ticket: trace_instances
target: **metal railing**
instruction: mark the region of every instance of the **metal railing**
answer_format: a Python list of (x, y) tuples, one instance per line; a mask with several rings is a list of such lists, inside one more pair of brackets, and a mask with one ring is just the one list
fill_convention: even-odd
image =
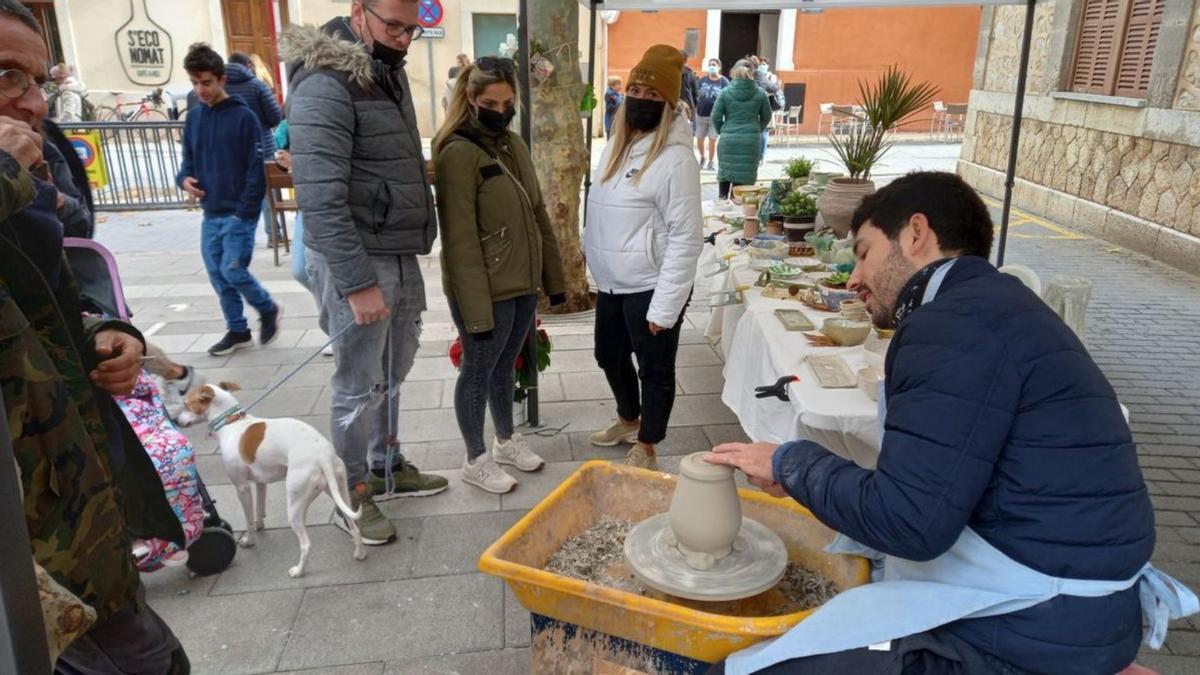
[(61, 124), (66, 136), (95, 134), (91, 139), (98, 139), (94, 157), (84, 157), (85, 164), (90, 164), (89, 176), (93, 182), (93, 192), (97, 211), (174, 209), (188, 206), (187, 195), (176, 187), (175, 178), (182, 160), (182, 138), (184, 121), (157, 121), (153, 122), (89, 122)]

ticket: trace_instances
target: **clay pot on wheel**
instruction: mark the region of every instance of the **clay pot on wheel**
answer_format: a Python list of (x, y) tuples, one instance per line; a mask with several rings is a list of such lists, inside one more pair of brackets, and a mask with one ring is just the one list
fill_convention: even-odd
[(669, 512), (670, 523), (680, 552), (690, 567), (699, 570), (710, 569), (716, 562), (730, 554), (733, 543), (742, 526), (741, 508), (732, 468), (708, 463), (702, 458), (712, 453), (699, 452), (686, 456), (681, 463), (681, 474), (674, 492)]
[(845, 238), (849, 232), (851, 218), (863, 197), (875, 191), (875, 184), (870, 180), (839, 177), (831, 180), (818, 201), (818, 208), (825, 224), (831, 228), (839, 239)]

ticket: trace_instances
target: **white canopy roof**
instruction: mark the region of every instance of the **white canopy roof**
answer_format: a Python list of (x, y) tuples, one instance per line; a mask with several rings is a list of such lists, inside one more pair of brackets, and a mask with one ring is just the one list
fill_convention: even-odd
[[(821, 9), (887, 7), (923, 7), (942, 6), (1026, 4), (1026, 0), (599, 0), (597, 4), (597, 10), (661, 10), (684, 9), (714, 9), (734, 11), (752, 11), (790, 9)], [(581, 4), (591, 7), (589, 0), (581, 0)]]

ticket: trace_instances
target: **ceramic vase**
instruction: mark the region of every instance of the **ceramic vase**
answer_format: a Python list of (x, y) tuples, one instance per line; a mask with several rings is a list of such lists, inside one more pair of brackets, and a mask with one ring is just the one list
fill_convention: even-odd
[(681, 472), (670, 505), (669, 518), (678, 549), (690, 567), (700, 570), (710, 569), (719, 560), (729, 555), (742, 524), (741, 508), (732, 468), (708, 463), (704, 459), (710, 452), (699, 452), (686, 456), (681, 463)]
[(818, 208), (825, 224), (830, 227), (839, 239), (845, 238), (849, 232), (852, 215), (864, 196), (873, 193), (875, 189), (874, 181), (842, 177), (832, 179), (818, 200)]

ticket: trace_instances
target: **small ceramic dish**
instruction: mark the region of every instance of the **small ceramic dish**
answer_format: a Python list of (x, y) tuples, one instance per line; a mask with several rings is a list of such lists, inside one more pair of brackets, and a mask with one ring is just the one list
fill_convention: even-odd
[(863, 343), (873, 328), (869, 322), (851, 321), (841, 318), (829, 318), (824, 321), (821, 329), (822, 333), (842, 346), (856, 346)]
[(879, 385), (884, 379), (884, 370), (872, 367), (868, 367), (859, 370), (857, 373), (857, 386), (865, 395), (873, 401), (878, 401), (879, 397)]

